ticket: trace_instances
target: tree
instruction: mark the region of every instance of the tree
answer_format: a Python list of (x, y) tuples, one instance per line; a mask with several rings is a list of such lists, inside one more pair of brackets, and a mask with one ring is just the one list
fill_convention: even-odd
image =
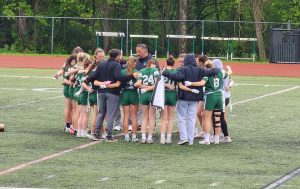
[[(105, 18), (109, 18), (109, 10), (110, 12), (109, 6), (109, 2), (105, 0), (104, 0), (102, 4), (103, 17)], [(111, 38), (109, 37), (104, 37), (103, 42), (103, 48), (106, 50), (108, 50), (109, 46), (110, 41), (111, 43)], [(107, 31), (111, 31), (110, 30), (109, 20), (105, 20), (107, 19), (103, 20), (103, 30), (109, 32)]]
[[(179, 31), (180, 35), (186, 35), (187, 31), (186, 21), (181, 21), (183, 20), (187, 20), (187, 13), (186, 15), (187, 7), (187, 0), (180, 0), (179, 3), (179, 20), (181, 20), (180, 22), (179, 25)], [(186, 39), (179, 39), (179, 52), (187, 52), (186, 45)]]
[(252, 6), (254, 21), (256, 22), (255, 25), (256, 34), (258, 47), (259, 51), (259, 56), (260, 60), (262, 60), (266, 59), (266, 54), (265, 49), (263, 36), (262, 25), (260, 22), (262, 21), (262, 11), (263, 1), (261, 0), (253, 0), (252, 2)]

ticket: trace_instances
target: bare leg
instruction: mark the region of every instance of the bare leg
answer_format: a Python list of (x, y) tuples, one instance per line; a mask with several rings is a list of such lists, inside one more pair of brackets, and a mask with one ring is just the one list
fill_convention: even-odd
[(132, 127), (133, 131), (132, 129), (133, 134), (137, 135), (137, 129), (138, 125), (137, 121), (138, 123), (137, 119), (138, 105), (131, 105), (130, 108), (130, 112), (132, 124)]
[(148, 120), (149, 110), (149, 106), (147, 105), (141, 105), (142, 107), (142, 123), (141, 127), (142, 137), (142, 143), (145, 143), (146, 141), (146, 131)]

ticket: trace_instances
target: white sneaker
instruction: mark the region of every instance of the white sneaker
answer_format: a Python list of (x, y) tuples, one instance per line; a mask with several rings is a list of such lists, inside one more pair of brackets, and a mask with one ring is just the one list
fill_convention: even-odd
[(132, 131), (132, 125), (129, 125), (128, 127), (128, 131)]
[(147, 140), (148, 139), (142, 138), (141, 141), (142, 144), (146, 144)]
[(135, 143), (139, 141), (139, 139), (137, 138), (132, 137), (132, 138), (131, 142), (134, 143)]
[(161, 139), (160, 142), (160, 144), (165, 144), (165, 142), (166, 144), (165, 139)]
[(147, 140), (148, 145), (149, 144), (150, 144), (154, 143), (153, 139), (149, 138)]
[(76, 137), (79, 138), (83, 137), (82, 136), (82, 132), (81, 131), (77, 131)]
[(226, 136), (222, 142), (223, 143), (231, 143), (232, 141), (232, 140), (228, 135), (227, 138)]
[(198, 144), (206, 145), (210, 145), (210, 141), (202, 140), (198, 142), (200, 143)]
[(115, 126), (113, 130), (116, 131), (121, 131), (121, 127), (122, 126), (118, 125), (116, 126)]
[(81, 136), (82, 137), (84, 138), (88, 138), (88, 134), (89, 135), (86, 131), (82, 131)]
[(172, 144), (172, 140), (168, 140), (167, 138), (166, 143), (167, 144)]
[(101, 139), (106, 139), (106, 135), (107, 137), (106, 133), (101, 135)]

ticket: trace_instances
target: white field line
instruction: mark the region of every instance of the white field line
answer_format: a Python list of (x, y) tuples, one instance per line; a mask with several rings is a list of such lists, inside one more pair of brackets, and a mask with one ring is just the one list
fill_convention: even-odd
[(281, 87), (288, 86), (296, 86), (294, 85), (281, 85), (267, 84), (262, 84), (248, 83), (237, 83), (232, 86), (261, 86), (270, 87), (268, 86), (273, 87), (280, 87), (283, 86)]
[(271, 93), (266, 94), (264, 95), (249, 99), (237, 102), (232, 104), (232, 106), (239, 104), (241, 104), (252, 101), (260, 99), (271, 96), (287, 92), (293, 90), (300, 88), (300, 86), (296, 86), (294, 87), (293, 87), (286, 89)]
[(97, 144), (101, 141), (93, 141), (95, 142), (90, 142), (86, 144), (73, 148), (66, 150), (50, 155), (43, 157), (39, 159), (35, 160), (25, 163), (19, 165), (5, 170), (0, 172), (0, 176), (2, 176), (9, 173), (14, 172), (18, 170), (22, 169), (28, 166), (35, 164), (52, 159), (65, 154), (71, 152), (75, 151), (76, 150), (86, 148), (93, 145)]
[(4, 90), (15, 91), (24, 91), (28, 89), (18, 88), (0, 88), (0, 90)]
[(28, 78), (41, 79), (53, 79), (53, 77), (41, 76), (24, 76), (10, 75), (0, 75), (0, 77), (4, 77), (15, 78), (30, 79)]
[(284, 183), (290, 180), (300, 174), (300, 167), (296, 168), (293, 172), (292, 170), (291, 172), (286, 174), (273, 182), (262, 188), (265, 189), (273, 189), (278, 187)]
[(63, 88), (34, 88), (30, 89), (18, 88), (10, 88), (4, 87), (6, 88), (0, 88), (0, 90), (16, 91), (31, 91), (46, 92), (53, 92), (53, 90), (58, 90), (62, 91)]
[[(67, 150), (64, 150), (60, 152), (50, 155), (25, 163), (21, 164), (11, 168), (1, 171), (0, 172), (0, 176), (2, 176), (19, 170), (27, 167), (31, 165), (32, 165), (45, 161), (56, 158), (57, 157), (61, 156), (67, 153), (74, 152), (72, 151), (83, 149), (92, 146), (101, 142), (102, 142), (101, 140), (99, 141), (93, 141), (86, 144), (81, 145), (77, 147), (72, 148)], [(115, 137), (118, 137), (123, 135), (123, 133), (122, 133), (115, 135)]]
[(44, 101), (51, 100), (64, 97), (65, 96), (61, 95), (59, 96), (51, 97), (38, 100), (26, 102), (12, 105), (4, 106), (0, 106), (0, 109), (4, 109), (9, 108), (20, 106), (30, 105), (31, 104), (40, 102)]
[[(17, 78), (22, 78), (27, 79), (31, 78), (36, 79), (52, 79), (56, 80), (52, 77), (48, 76), (30, 76), (14, 75), (4, 75), (0, 74), (0, 77), (4, 77)], [(271, 86), (275, 87), (282, 86), (295, 86), (293, 85), (280, 85), (268, 84), (264, 84), (248, 83), (235, 83), (234, 86), (268, 86), (272, 87)]]

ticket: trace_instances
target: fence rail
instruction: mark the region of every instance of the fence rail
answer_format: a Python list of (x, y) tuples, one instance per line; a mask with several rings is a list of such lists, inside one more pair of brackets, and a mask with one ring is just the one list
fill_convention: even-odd
[[(40, 53), (69, 53), (71, 49), (78, 45), (88, 52), (93, 52), (96, 46), (96, 32), (123, 32), (125, 35), (124, 49), (125, 55), (129, 55), (131, 42), (130, 38), (130, 34), (141, 35), (158, 35), (158, 41), (145, 38), (139, 38), (134, 40), (135, 44), (142, 42), (148, 45), (150, 51), (157, 52), (159, 56), (165, 56), (168, 50), (177, 54), (180, 53), (178, 49), (180, 39), (174, 39), (173, 45), (168, 49), (168, 40), (167, 35), (182, 35), (179, 30), (180, 23), (185, 22), (187, 27), (186, 33), (195, 37), (195, 44), (190, 40), (185, 39), (186, 49), (190, 49), (194, 44), (195, 48), (195, 53), (204, 53), (213, 56), (219, 56), (226, 51), (228, 44), (223, 41), (211, 41), (205, 40), (206, 37), (223, 39), (226, 38), (237, 38), (241, 39), (248, 38), (256, 38), (255, 31), (255, 24), (262, 24), (264, 29), (264, 39), (266, 46), (268, 43), (268, 30), (274, 27), (279, 27), (284, 28), (288, 25), (296, 27), (300, 25), (299, 23), (266, 22), (232, 21), (198, 20), (179, 20), (127, 19), (105, 18), (60, 17), (40, 16), (0, 16), (0, 50), (17, 51), (30, 51)], [(253, 50), (247, 43), (240, 40), (231, 43), (231, 49), (235, 55), (241, 58), (252, 56)], [(120, 41), (111, 37), (100, 36), (104, 38), (99, 45), (108, 49), (113, 47), (120, 48)], [(145, 26), (147, 30), (145, 34)], [(158, 49), (156, 50), (156, 44)]]

